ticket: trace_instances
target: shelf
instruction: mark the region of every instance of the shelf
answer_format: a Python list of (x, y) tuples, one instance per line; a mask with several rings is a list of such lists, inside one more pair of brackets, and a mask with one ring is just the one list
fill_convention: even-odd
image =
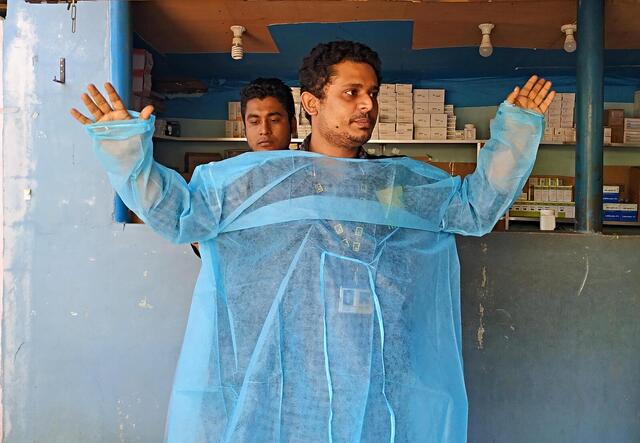
[[(640, 145), (635, 144), (615, 143), (605, 144), (602, 146), (605, 148), (640, 148)], [(539, 146), (560, 146), (575, 147), (576, 143), (555, 142), (551, 141), (542, 141)]]
[[(635, 222), (613, 221), (603, 221), (603, 226), (631, 226), (640, 227), (640, 222)], [(509, 217), (509, 222), (514, 221), (518, 221), (539, 222), (539, 217)], [(556, 223), (562, 223), (567, 224), (576, 222), (576, 220), (571, 218), (556, 218)]]
[[(486, 142), (485, 140), (402, 140), (385, 139), (381, 140), (370, 140), (365, 144), (460, 144), (475, 145)], [(176, 141), (191, 142), (246, 142), (247, 138), (204, 137), (177, 137), (160, 135), (152, 137), (157, 140)], [(291, 143), (301, 143), (305, 140), (301, 138), (292, 138)]]
[[(514, 221), (522, 221), (535, 222), (539, 222), (540, 218), (538, 217), (510, 217), (512, 216), (508, 217), (509, 222)], [(577, 222), (576, 221), (576, 220), (572, 218), (556, 218), (556, 223), (563, 223), (568, 224)]]

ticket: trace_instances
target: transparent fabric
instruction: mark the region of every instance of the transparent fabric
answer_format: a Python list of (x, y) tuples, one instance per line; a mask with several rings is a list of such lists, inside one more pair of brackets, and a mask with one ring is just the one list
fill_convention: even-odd
[(156, 231), (173, 242), (200, 242), (202, 261), (174, 383), (165, 436), (168, 442), (466, 442), (467, 408), (462, 357), (458, 258), (453, 234), (482, 235), (489, 231), (517, 197), (532, 169), (543, 128), (543, 117), (504, 103), (499, 109), (492, 127), (492, 138), (480, 152), (476, 172), (461, 180), (427, 164), (406, 158), (368, 160), (332, 158), (306, 152), (287, 151), (253, 153), (198, 167), (188, 185), (179, 174), (152, 161), (153, 121), (133, 120), (88, 126), (96, 153), (122, 200)]

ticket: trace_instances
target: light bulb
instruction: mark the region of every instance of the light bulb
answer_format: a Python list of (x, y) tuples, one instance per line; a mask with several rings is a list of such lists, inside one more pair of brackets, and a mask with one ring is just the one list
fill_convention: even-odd
[(230, 27), (230, 28), (234, 35), (232, 40), (231, 55), (234, 60), (239, 60), (243, 58), (243, 52), (244, 54), (242, 43), (242, 35), (246, 30), (243, 26), (235, 25)]
[(566, 52), (570, 53), (575, 51), (577, 47), (577, 43), (574, 37), (574, 33), (575, 33), (578, 27), (574, 24), (568, 24), (561, 27), (561, 31), (566, 34), (565, 41), (563, 47)]
[(577, 44), (575, 39), (572, 34), (568, 34), (566, 37), (565, 41), (564, 46), (563, 45), (565, 51), (570, 53), (575, 51), (577, 48)]
[(493, 51), (493, 47), (490, 40), (490, 36), (487, 34), (488, 35), (483, 35), (482, 40), (482, 41), (479, 48), (479, 52), (482, 57), (488, 57), (492, 55)]
[(490, 36), (491, 31), (494, 27), (494, 25), (490, 23), (485, 23), (478, 26), (482, 33), (482, 38), (481, 43), (479, 48), (479, 52), (482, 57), (489, 57), (493, 52), (493, 47), (491, 43)]

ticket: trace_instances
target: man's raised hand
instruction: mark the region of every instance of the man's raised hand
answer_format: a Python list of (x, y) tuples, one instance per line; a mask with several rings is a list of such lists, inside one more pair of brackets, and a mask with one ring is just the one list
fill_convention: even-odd
[(551, 90), (552, 83), (543, 79), (539, 79), (537, 75), (532, 75), (523, 88), (516, 87), (507, 98), (506, 101), (519, 107), (524, 109), (534, 111), (544, 115), (557, 93)]
[[(93, 84), (89, 84), (87, 89), (89, 94), (83, 93), (81, 98), (85, 106), (94, 119), (92, 120), (88, 118), (73, 107), (70, 112), (73, 117), (81, 123), (86, 125), (96, 122), (106, 122), (120, 120), (127, 120), (131, 118), (118, 94), (111, 83), (105, 83), (104, 87), (109, 97), (110, 104)], [(140, 113), (140, 119), (147, 120), (153, 112), (154, 108), (149, 105), (144, 108)]]

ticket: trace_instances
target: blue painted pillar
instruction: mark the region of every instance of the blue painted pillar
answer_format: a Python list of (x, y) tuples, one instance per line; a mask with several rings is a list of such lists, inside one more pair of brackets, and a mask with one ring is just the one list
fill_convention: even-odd
[[(131, 103), (131, 73), (132, 35), (130, 23), (129, 1), (111, 0), (110, 5), (111, 70), (112, 83), (120, 95), (126, 106), (129, 110)], [(117, 194), (114, 195), (114, 220), (118, 223), (125, 223), (130, 222), (129, 210)]]
[(576, 156), (576, 231), (591, 233), (602, 231), (603, 140), (603, 71), (604, 49), (604, 0), (579, 0), (577, 15), (577, 81), (576, 114), (577, 139)]

